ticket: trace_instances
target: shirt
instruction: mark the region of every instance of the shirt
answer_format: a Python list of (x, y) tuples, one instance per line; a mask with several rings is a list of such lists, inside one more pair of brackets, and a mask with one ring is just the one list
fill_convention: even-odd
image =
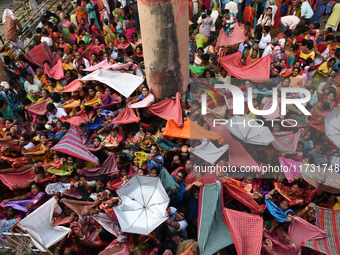
[(14, 20), (10, 17), (8, 16), (6, 17), (6, 21), (4, 24), (4, 31), (5, 41), (11, 41), (16, 42), (18, 38), (17, 35), (17, 25), (21, 30), (22, 28), (22, 27), (18, 19)]
[(154, 158), (159, 159), (163, 162), (159, 163), (154, 162), (156, 161), (150, 160), (148, 158), (147, 163), (148, 171), (150, 172), (153, 167), (156, 167), (160, 169), (161, 170), (162, 170), (164, 162), (164, 159), (162, 155), (158, 155)]
[(314, 164), (317, 165), (328, 164), (329, 162), (329, 161), (326, 154), (320, 154), (316, 152), (316, 149), (312, 149), (311, 151), (306, 154), (308, 155), (312, 155), (314, 159)]
[(57, 108), (57, 111), (55, 115), (52, 115), (49, 111), (46, 115), (49, 121), (52, 121), (56, 123), (59, 120), (57, 119), (52, 119), (53, 116), (55, 116), (59, 118), (63, 116), (67, 116), (67, 114), (63, 108)]
[[(182, 183), (179, 183), (179, 188), (177, 189), (178, 193), (176, 194), (172, 192), (171, 193), (169, 196), (170, 200), (170, 205), (173, 206), (178, 207), (184, 196), (184, 190), (186, 186), (185, 186), (184, 182), (180, 182)], [(175, 176), (172, 176), (173, 179), (175, 179)]]
[(227, 9), (231, 12), (237, 14), (238, 12), (238, 6), (236, 2), (232, 1), (230, 1), (230, 2), (226, 4), (224, 9)]
[(198, 203), (194, 196), (192, 192), (191, 191), (189, 196), (185, 196), (186, 201), (187, 199), (189, 211), (188, 218), (191, 221), (193, 221), (197, 219), (198, 215)]
[[(82, 61), (82, 65), (83, 63), (87, 69), (88, 68), (90, 67), (89, 61), (85, 58), (82, 58), (81, 63)], [(76, 59), (73, 61), (73, 65), (75, 69), (78, 69), (78, 61), (77, 63)]]
[(41, 43), (46, 42), (48, 46), (52, 46), (53, 44), (53, 43), (52, 39), (46, 36), (42, 36), (41, 39)]
[[(176, 233), (185, 237), (187, 237), (187, 233), (186, 228), (188, 225), (187, 221), (185, 220), (181, 220), (183, 221), (176, 221), (180, 226), (179, 230), (168, 225), (169, 231), (171, 234), (172, 235), (176, 234)], [(174, 221), (176, 215), (177, 209), (173, 207), (170, 207), (171, 213), (170, 211), (169, 219), (170, 221)]]
[(261, 40), (259, 44), (259, 48), (261, 49), (265, 49), (266, 48), (268, 43), (271, 43), (271, 36), (268, 32), (267, 36), (264, 36), (264, 34), (262, 34)]
[(27, 150), (28, 150), (34, 147), (35, 145), (31, 142), (30, 142), (26, 145), (22, 147)]
[(32, 89), (33, 93), (35, 93), (39, 94), (41, 97), (42, 86), (40, 81), (36, 79), (33, 79), (33, 84), (32, 84), (27, 81), (25, 81), (24, 86), (26, 92), (30, 92)]
[(301, 8), (301, 17), (308, 19), (313, 18), (311, 17), (315, 14), (314, 13), (310, 5), (310, 4), (306, 1), (302, 3)]
[(283, 25), (290, 28), (292, 30), (294, 30), (298, 24), (299, 24), (300, 20), (297, 16), (292, 15), (288, 15), (288, 16), (281, 17), (281, 21), (282, 25)]

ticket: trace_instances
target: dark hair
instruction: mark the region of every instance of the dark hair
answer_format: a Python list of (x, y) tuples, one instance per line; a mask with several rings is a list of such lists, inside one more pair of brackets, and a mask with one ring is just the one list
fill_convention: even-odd
[(288, 77), (286, 77), (282, 79), (282, 82), (286, 80), (288, 80), (289, 84), (290, 82), (290, 78)]
[(157, 129), (154, 125), (150, 125), (147, 129), (147, 132), (152, 134), (152, 135), (156, 134), (157, 130)]
[[(64, 53), (64, 48), (58, 48), (57, 51), (59, 51), (63, 53)], [(62, 37), (61, 36), (61, 38), (62, 38)]]
[(47, 129), (45, 127), (44, 124), (41, 123), (37, 123), (36, 126), (36, 131), (42, 131)]
[(100, 231), (99, 233), (99, 237), (101, 241), (106, 241), (107, 243), (111, 243), (116, 237), (109, 232), (103, 228), (102, 229), (101, 233)]
[(325, 111), (329, 110), (330, 108), (330, 104), (328, 102), (324, 101), (322, 101), (322, 107), (324, 110)]
[(45, 116), (47, 115), (38, 115), (37, 118), (37, 120), (44, 121), (48, 121), (47, 117)]
[(251, 22), (248, 21), (243, 24), (246, 26), (251, 26)]
[(309, 86), (305, 89), (309, 90), (313, 90), (315, 93), (316, 89), (314, 86)]
[(292, 34), (291, 30), (286, 30), (284, 33), (284, 35), (288, 37), (292, 36)]
[(66, 127), (68, 129), (70, 128), (71, 124), (68, 122), (64, 122), (61, 124), (61, 128), (64, 127)]
[(308, 40), (306, 46), (309, 50), (312, 50), (314, 46), (314, 44), (313, 40)]
[(326, 37), (326, 41), (332, 41), (336, 38), (332, 35), (327, 35)]
[(159, 176), (160, 172), (160, 169), (157, 167), (153, 167), (152, 169), (151, 167), (150, 173), (153, 169), (154, 170), (156, 171), (156, 175)]
[(189, 211), (188, 208), (184, 207), (180, 207), (182, 208), (177, 209), (177, 213), (182, 213), (186, 216), (183, 217), (186, 217), (187, 216)]
[(22, 98), (20, 98), (20, 102), (25, 106), (26, 106), (32, 103), (28, 98), (24, 97)]
[(141, 168), (138, 168), (137, 172), (138, 170), (142, 170), (144, 175), (146, 175), (150, 173), (145, 169)]
[(298, 71), (299, 74), (301, 70), (301, 68), (299, 67), (294, 67), (293, 70), (297, 69)]
[(282, 67), (278, 66), (273, 67), (279, 71), (279, 74), (281, 72), (281, 68)]
[(46, 109), (50, 112), (51, 112), (56, 108), (54, 104), (53, 103), (49, 103), (46, 107)]
[(202, 56), (202, 60), (209, 61), (210, 60), (210, 56), (207, 54), (203, 54)]
[(269, 162), (267, 153), (263, 151), (259, 151), (258, 153), (257, 151), (258, 156), (258, 160), (263, 163), (267, 163), (266, 164)]
[(181, 169), (177, 172), (180, 173), (183, 175), (183, 179), (185, 179), (186, 178), (188, 174), (186, 170), (185, 169)]
[(314, 157), (311, 155), (306, 155), (302, 158), (306, 159), (304, 158), (308, 159), (309, 163), (309, 164), (313, 164), (314, 162)]
[(54, 102), (59, 103), (61, 100), (60, 94), (55, 92), (54, 92), (52, 93), (51, 93), (50, 97), (53, 101)]
[(95, 180), (96, 182), (99, 181), (105, 185), (105, 188), (108, 182), (108, 177), (105, 175), (100, 175), (96, 177)]
[(295, 51), (299, 49), (299, 46), (296, 44), (294, 44), (291, 49), (293, 51)]
[(30, 136), (28, 134), (24, 133), (25, 134), (21, 134), (21, 137), (26, 141), (30, 141)]
[(268, 26), (264, 26), (264, 30), (268, 33), (270, 32), (271, 28)]
[(322, 143), (320, 144), (319, 144), (321, 148), (319, 149), (323, 152), (321, 153), (326, 153), (328, 150), (329, 149), (327, 145), (323, 143)]

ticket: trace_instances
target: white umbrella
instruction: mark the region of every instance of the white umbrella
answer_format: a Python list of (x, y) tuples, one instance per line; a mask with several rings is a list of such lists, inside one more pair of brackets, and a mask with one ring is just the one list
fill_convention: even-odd
[(211, 142), (204, 138), (202, 144), (198, 146), (194, 149), (193, 154), (212, 164), (213, 164), (229, 149), (229, 145), (227, 144), (218, 148)]
[(246, 117), (240, 116), (234, 116), (228, 120), (227, 126), (230, 132), (238, 138), (247, 143), (257, 145), (267, 145), (274, 141), (275, 139), (268, 127), (262, 126), (255, 121), (254, 119)]
[(324, 117), (325, 125), (325, 134), (332, 140), (334, 144), (340, 148), (340, 106), (338, 106), (329, 113)]
[(129, 181), (116, 191), (123, 203), (113, 208), (118, 219), (122, 232), (132, 233), (146, 235), (150, 233), (167, 219), (165, 212), (168, 206), (170, 200), (161, 182), (160, 178), (147, 176), (134, 175)]
[(135, 75), (130, 74), (126, 73), (122, 73), (118, 71), (114, 71), (102, 69), (99, 69), (87, 75), (80, 79), (78, 80), (80, 81), (95, 80), (105, 84), (112, 88), (123, 95), (123, 96), (128, 97), (134, 92), (139, 85), (143, 83), (144, 79)]

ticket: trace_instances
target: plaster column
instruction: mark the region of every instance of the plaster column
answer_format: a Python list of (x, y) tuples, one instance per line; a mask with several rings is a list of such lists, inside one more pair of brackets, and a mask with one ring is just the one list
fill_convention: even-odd
[(187, 86), (189, 82), (189, 49), (188, 4), (187, 0), (138, 0), (138, 6), (143, 44), (143, 50), (145, 67), (147, 83), (153, 93), (157, 99), (174, 94), (178, 91), (181, 93), (187, 90)]

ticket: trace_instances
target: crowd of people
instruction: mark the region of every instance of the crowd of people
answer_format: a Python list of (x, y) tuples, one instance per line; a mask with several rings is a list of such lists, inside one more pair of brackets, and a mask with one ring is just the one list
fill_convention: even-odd
[[(325, 116), (337, 108), (340, 98), (339, 79), (340, 69), (340, 36), (335, 35), (340, 19), (340, 4), (336, 1), (311, 0), (289, 1), (189, 0), (189, 43), (190, 81), (187, 91), (156, 99), (145, 78), (143, 47), (138, 16), (137, 1), (78, 0), (73, 2), (75, 11), (65, 15), (63, 1), (56, 12), (47, 11), (39, 24), (23, 43), (18, 37), (17, 29), (24, 29), (11, 9), (5, 9), (3, 17), (5, 39), (10, 42), (3, 58), (3, 67), (10, 78), (0, 82), (1, 165), (0, 174), (0, 231), (14, 230), (20, 221), (55, 196), (62, 211), (53, 215), (49, 225), (70, 227), (70, 233), (49, 249), (56, 254), (210, 254), (204, 250), (209, 245), (220, 247), (203, 234), (204, 203), (202, 191), (213, 182), (221, 183), (223, 194), (218, 195), (224, 206), (218, 213), (211, 208), (211, 214), (228, 218), (227, 209), (258, 216), (262, 221), (258, 250), (240, 253), (240, 239), (234, 238), (233, 244), (215, 250), (213, 254), (280, 254), (294, 252), (305, 254), (324, 254), (325, 250), (310, 246), (302, 247), (291, 229), (298, 231), (297, 218), (320, 230), (318, 208), (326, 208), (335, 213), (340, 207), (340, 190), (339, 173), (340, 157), (339, 144), (325, 134)], [(273, 104), (272, 89), (278, 88), (280, 101), (281, 88), (304, 88), (311, 92), (311, 100), (303, 105), (313, 115), (307, 116), (293, 105), (287, 105), (287, 113), (284, 117), (278, 110), (267, 118), (279, 120), (290, 119), (296, 121), (285, 125), (275, 122), (268, 126), (275, 141), (265, 145), (258, 145), (232, 137), (226, 129), (221, 133), (211, 124), (213, 119), (228, 119), (233, 116), (233, 95), (224, 89), (213, 89), (215, 84), (236, 84), (246, 96), (248, 87), (253, 88), (253, 107), (258, 110), (269, 110)], [(159, 177), (170, 199), (169, 207), (165, 213), (166, 220), (148, 235), (125, 233), (119, 230), (119, 222), (112, 208), (122, 203), (116, 192), (135, 175)], [(262, 172), (210, 173), (195, 172), (196, 166), (229, 165), (237, 162), (260, 166), (296, 166), (297, 171), (270, 174)], [(130, 79), (114, 88), (107, 78), (107, 85), (102, 77), (88, 76), (104, 69)], [(206, 142), (206, 137), (218, 152), (226, 143), (231, 145), (213, 162), (203, 160), (208, 152), (201, 148)], [(95, 220), (95, 216), (104, 214), (118, 226), (112, 231)], [(308, 173), (314, 173), (318, 166), (332, 172), (320, 183)], [(201, 93), (209, 90), (207, 115), (201, 115)], [(118, 89), (129, 85), (132, 78), (141, 80), (128, 96)], [(265, 80), (257, 81), (256, 70), (263, 68), (268, 75)], [(245, 101), (245, 118), (266, 119), (250, 112)], [(333, 254), (340, 254), (339, 248), (328, 231), (327, 239), (334, 243)], [(324, 13), (330, 15), (325, 28), (319, 22)], [(256, 240), (248, 233), (255, 231), (240, 224), (250, 240)], [(304, 98), (303, 93), (288, 93), (289, 98)], [(240, 59), (241, 66), (233, 66), (230, 56)], [(235, 43), (229, 43), (236, 38), (245, 38)], [(217, 227), (217, 221), (212, 221), (211, 228)], [(233, 70), (244, 70), (243, 76)], [(201, 136), (194, 136), (196, 128)]]

